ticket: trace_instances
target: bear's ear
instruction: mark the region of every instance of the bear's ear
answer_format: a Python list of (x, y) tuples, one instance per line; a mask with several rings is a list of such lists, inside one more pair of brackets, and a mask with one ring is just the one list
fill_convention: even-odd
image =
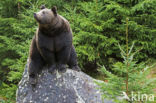
[(41, 8), (41, 10), (46, 8), (45, 5), (41, 5), (40, 10)]
[(55, 6), (54, 5), (51, 9), (56, 16), (57, 16), (57, 7)]

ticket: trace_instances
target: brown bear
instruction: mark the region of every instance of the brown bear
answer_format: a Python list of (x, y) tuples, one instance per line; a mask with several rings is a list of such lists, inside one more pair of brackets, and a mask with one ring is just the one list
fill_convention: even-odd
[(71, 30), (69, 22), (63, 17), (57, 13), (57, 9), (55, 6), (51, 9), (47, 9), (45, 6), (41, 6), (41, 10), (39, 11), (40, 12), (34, 13), (34, 17), (38, 23), (40, 25), (39, 26), (33, 39), (31, 44), (30, 51), (28, 72), (29, 74), (29, 80), (31, 84), (36, 84), (36, 80), (37, 74), (41, 71), (44, 66), (48, 66), (50, 67), (49, 72), (53, 72), (56, 68), (60, 72), (64, 72), (66, 69), (66, 63), (69, 67), (70, 68), (79, 71), (80, 71), (80, 69), (77, 62), (77, 57), (74, 46), (73, 47), (72, 40), (72, 30)]

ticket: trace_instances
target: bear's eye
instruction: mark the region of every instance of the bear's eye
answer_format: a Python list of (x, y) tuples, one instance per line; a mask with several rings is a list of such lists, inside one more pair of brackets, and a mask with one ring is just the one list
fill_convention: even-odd
[(45, 14), (44, 10), (42, 13)]

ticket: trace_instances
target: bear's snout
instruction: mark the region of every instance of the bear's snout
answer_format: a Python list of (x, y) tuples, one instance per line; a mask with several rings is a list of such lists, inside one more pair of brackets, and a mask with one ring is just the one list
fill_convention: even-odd
[(34, 18), (39, 22), (40, 22), (39, 18), (38, 18), (36, 13), (34, 13)]
[(38, 17), (37, 16), (35, 12), (34, 14), (34, 18)]

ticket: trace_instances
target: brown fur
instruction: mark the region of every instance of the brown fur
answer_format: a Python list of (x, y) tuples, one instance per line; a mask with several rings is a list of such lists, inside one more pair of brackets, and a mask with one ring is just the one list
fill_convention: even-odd
[(36, 76), (36, 74), (38, 74), (41, 69), (42, 71), (43, 66), (53, 66), (48, 70), (51, 72), (52, 72), (56, 69), (58, 69), (60, 71), (61, 71), (65, 70), (66, 66), (67, 63), (69, 67), (76, 70), (80, 70), (77, 64), (77, 58), (76, 54), (75, 49), (72, 43), (72, 31), (70, 28), (69, 22), (64, 18), (58, 14), (57, 15), (57, 11), (56, 7), (55, 7), (51, 9), (46, 9), (43, 5), (40, 12), (34, 14), (35, 19), (36, 19), (39, 24), (39, 26), (33, 39), (31, 45), (30, 50), (29, 63), (29, 67), (30, 83), (35, 84), (36, 84), (35, 80)]

